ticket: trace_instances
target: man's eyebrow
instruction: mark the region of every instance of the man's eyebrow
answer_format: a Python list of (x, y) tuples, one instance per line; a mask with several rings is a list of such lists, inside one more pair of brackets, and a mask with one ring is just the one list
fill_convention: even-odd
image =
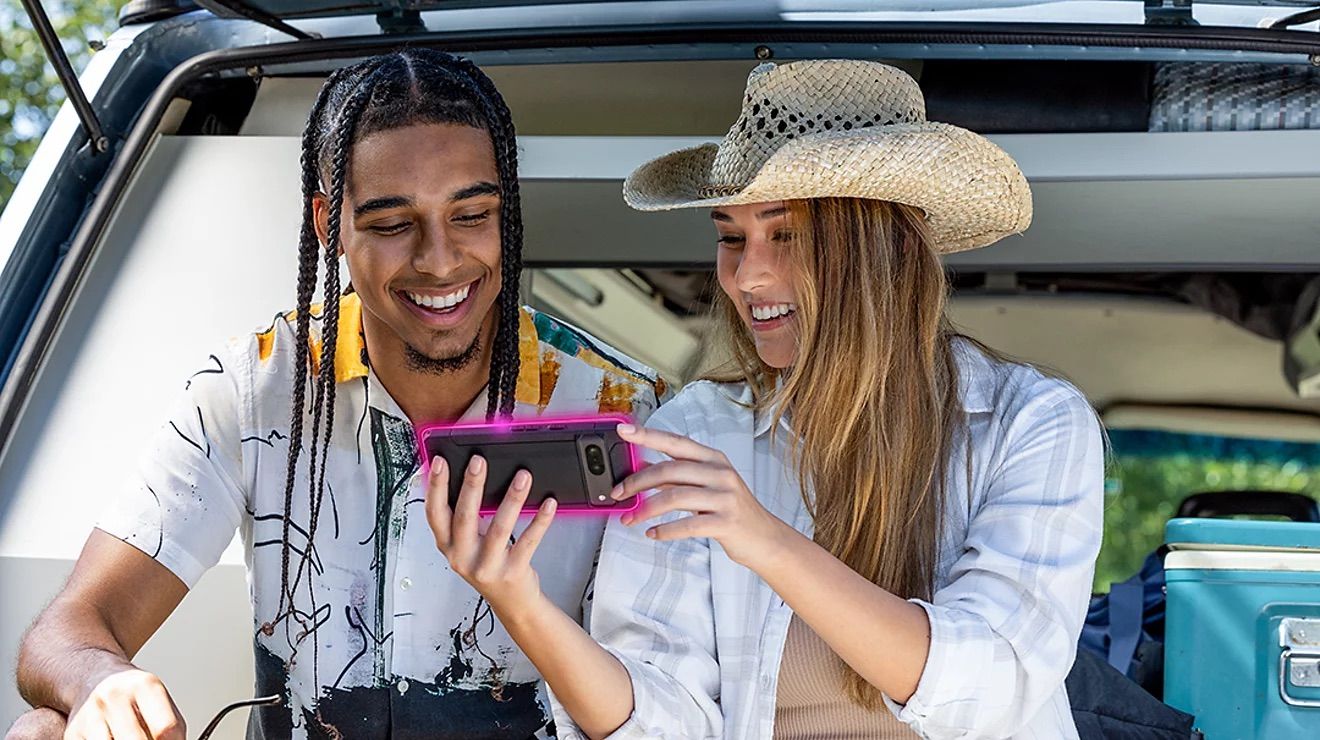
[(378, 198), (371, 199), (354, 206), (353, 213), (355, 218), (359, 218), (372, 212), (410, 206), (413, 204), (413, 200), (405, 196), (387, 196)]
[(500, 191), (499, 186), (494, 183), (486, 181), (482, 181), (461, 189), (453, 193), (450, 197), (450, 201), (454, 202), (485, 195), (499, 195)]

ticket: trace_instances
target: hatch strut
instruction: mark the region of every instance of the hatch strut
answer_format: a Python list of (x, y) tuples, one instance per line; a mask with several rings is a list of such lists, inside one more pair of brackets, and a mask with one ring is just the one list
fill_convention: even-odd
[(238, 15), (301, 40), (312, 40), (316, 37), (285, 22), (278, 17), (258, 8), (252, 7), (242, 0), (208, 0), (201, 5), (217, 5)]
[(69, 60), (39, 0), (22, 0), (23, 5), (54, 69), (88, 136), (95, 153), (103, 153), (109, 150), (109, 140), (104, 134), (98, 119), (80, 84)]

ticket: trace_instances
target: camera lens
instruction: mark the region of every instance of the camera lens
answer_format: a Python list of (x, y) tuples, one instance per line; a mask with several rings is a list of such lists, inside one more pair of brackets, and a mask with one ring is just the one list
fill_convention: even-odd
[(605, 471), (604, 456), (601, 447), (593, 444), (586, 447), (585, 452), (588, 469), (593, 475), (603, 475)]

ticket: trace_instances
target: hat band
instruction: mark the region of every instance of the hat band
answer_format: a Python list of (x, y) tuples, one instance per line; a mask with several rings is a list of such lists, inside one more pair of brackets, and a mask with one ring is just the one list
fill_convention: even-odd
[(702, 199), (722, 197), (734, 195), (743, 190), (745, 186), (741, 185), (704, 185), (697, 190), (699, 195)]

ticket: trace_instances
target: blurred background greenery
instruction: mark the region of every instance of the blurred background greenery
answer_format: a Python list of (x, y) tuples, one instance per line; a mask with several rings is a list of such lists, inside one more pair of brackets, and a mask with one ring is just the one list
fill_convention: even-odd
[[(2, 211), (47, 127), (65, 99), (64, 93), (19, 0), (0, 0), (0, 87), (0, 211)], [(118, 12), (127, 0), (41, 0), (75, 69), (81, 74), (92, 54), (91, 43), (105, 40), (117, 27)]]
[(1244, 491), (1274, 490), (1301, 493), (1320, 500), (1320, 445), (1273, 440), (1236, 438), (1144, 430), (1109, 430), (1113, 452), (1107, 485), (1103, 546), (1096, 570), (1095, 591), (1107, 591), (1112, 582), (1125, 580), (1139, 569), (1144, 557), (1163, 543), (1164, 525), (1187, 495), (1209, 491)]

